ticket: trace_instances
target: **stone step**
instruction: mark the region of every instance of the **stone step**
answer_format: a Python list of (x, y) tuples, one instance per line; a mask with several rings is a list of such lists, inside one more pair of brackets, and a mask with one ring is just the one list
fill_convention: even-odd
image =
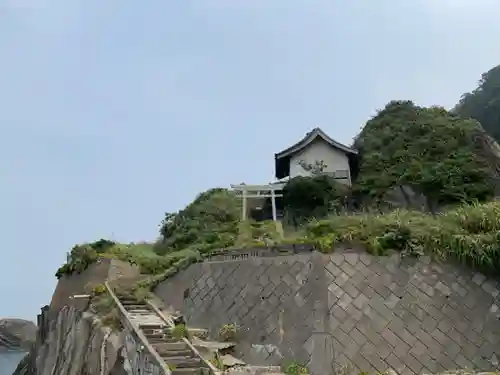
[(199, 368), (174, 368), (172, 371), (172, 375), (200, 375), (202, 374), (202, 370)]
[(153, 346), (158, 352), (179, 351), (187, 350), (188, 348), (187, 344), (183, 341), (179, 341), (175, 342), (162, 342), (154, 344)]
[(164, 326), (156, 327), (159, 325), (150, 325), (152, 326), (145, 324), (147, 325), (140, 325), (139, 327), (143, 332), (145, 334), (152, 334), (156, 333), (163, 332)]
[(147, 324), (145, 325), (141, 325), (140, 328), (144, 330), (157, 330), (161, 329), (163, 330), (166, 326), (166, 324)]
[(119, 300), (122, 305), (129, 304), (143, 304), (145, 305), (146, 303), (138, 301), (134, 299), (130, 298), (122, 298), (118, 297)]
[(143, 331), (143, 334), (144, 332), (146, 338), (151, 339), (163, 339), (167, 337), (164, 333), (147, 333)]
[(162, 319), (155, 314), (150, 311), (144, 310), (143, 311), (139, 310), (133, 310), (131, 311), (127, 311), (128, 315), (132, 317), (135, 316), (146, 317), (150, 317), (153, 319), (160, 319), (160, 320)]
[(163, 323), (163, 320), (160, 318), (154, 315), (148, 314), (138, 314), (133, 313), (129, 314), (129, 316), (131, 319), (135, 319), (142, 320), (147, 322), (150, 321), (151, 323), (158, 324)]
[(202, 363), (200, 358), (189, 357), (179, 356), (181, 357), (166, 356), (162, 356), (162, 358), (168, 366), (172, 365), (176, 367), (174, 368), (181, 368), (194, 367), (201, 366)]
[(171, 331), (166, 329), (159, 332), (155, 330), (144, 329), (144, 327), (142, 327), (143, 332), (145, 333), (146, 337), (157, 338), (164, 338), (171, 339), (176, 338), (178, 339), (179, 337), (174, 336), (172, 332)]
[(158, 344), (154, 344), (156, 345), (152, 345), (160, 356), (165, 357), (178, 357), (197, 358), (194, 354), (189, 348), (184, 348), (186, 349), (176, 351), (168, 350), (161, 350), (158, 346)]
[(162, 322), (160, 322), (154, 321), (142, 319), (132, 319), (130, 320), (143, 329), (147, 327), (151, 324), (157, 325), (158, 324)]
[(207, 338), (208, 336), (208, 330), (204, 329), (197, 328), (193, 328), (187, 327), (187, 330), (191, 336), (194, 336), (200, 338)]
[(141, 326), (140, 328), (143, 332), (146, 335), (162, 333), (164, 329), (163, 327), (156, 328), (152, 328), (147, 326)]
[(129, 314), (136, 315), (148, 315), (155, 316), (157, 316), (153, 314), (152, 315), (151, 310), (139, 309), (129, 309), (131, 310), (126, 309)]
[(135, 310), (133, 309), (142, 310), (153, 311), (148, 305), (130, 304), (122, 304), (127, 311), (130, 310)]
[(148, 306), (134, 305), (123, 305), (124, 309), (128, 311), (132, 310), (136, 310), (147, 311), (153, 314), (155, 314), (153, 310)]
[(162, 323), (161, 319), (154, 320), (149, 317), (145, 317), (135, 316), (137, 317), (132, 317), (129, 319), (140, 327), (145, 327), (153, 325), (157, 325), (162, 324)]
[(184, 342), (181, 340), (167, 337), (159, 338), (161, 337), (156, 338), (156, 337), (153, 338), (146, 336), (147, 340), (152, 344), (165, 343), (171, 343)]
[[(192, 336), (197, 337), (202, 339), (208, 337), (208, 330), (204, 329), (194, 328), (186, 327), (187, 330), (190, 336)], [(173, 329), (169, 327), (167, 327), (164, 332), (168, 335), (170, 336), (172, 333)]]

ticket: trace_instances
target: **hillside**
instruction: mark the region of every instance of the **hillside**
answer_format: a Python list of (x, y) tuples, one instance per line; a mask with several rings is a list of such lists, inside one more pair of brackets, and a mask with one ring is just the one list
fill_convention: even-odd
[(481, 75), (477, 88), (471, 92), (463, 94), (459, 102), (452, 111), (460, 116), (464, 118), (471, 118), (476, 120), (481, 123), (486, 132), (492, 136), (496, 141), (500, 141), (500, 64)]
[[(272, 343), (273, 336), (263, 331), (280, 332), (279, 345), (298, 341), (300, 351), (311, 332), (294, 326), (283, 328), (283, 322), (305, 321), (314, 316), (315, 308), (334, 301), (332, 321), (340, 324), (331, 336), (337, 338), (334, 352), (371, 353), (371, 361), (359, 359), (360, 368), (384, 370), (380, 358), (402, 358), (393, 366), (414, 365), (413, 358), (406, 356), (413, 346), (397, 340), (391, 348), (372, 344), (373, 348), (348, 344), (352, 332), (353, 344), (366, 327), (379, 325), (380, 332), (369, 336), (390, 342), (392, 337), (386, 329), (391, 322), (376, 317), (371, 308), (378, 309), (381, 318), (394, 317), (394, 332), (404, 332), (404, 324), (419, 341), (432, 344), (436, 341), (423, 335), (439, 333), (440, 347), (421, 345), (421, 362), (412, 373), (418, 373), (422, 367), (439, 369), (438, 364), (464, 368), (471, 362), (485, 369), (494, 363), (484, 362), (494, 349), (483, 345), (480, 354), (473, 342), (466, 361), (449, 362), (452, 358), (434, 359), (435, 352), (443, 353), (452, 344), (480, 337), (471, 330), (448, 338), (436, 328), (442, 323), (442, 309), (428, 319), (434, 326), (420, 328), (402, 319), (415, 314), (413, 304), (423, 311), (426, 304), (455, 302), (448, 329), (452, 327), (468, 314), (481, 316), (481, 328), (486, 319), (498, 326), (498, 318), (491, 309), (498, 292), (495, 288), (491, 297), (484, 294), (490, 284), (475, 285), (469, 296), (481, 295), (482, 308), (462, 314), (456, 301), (465, 301), (466, 288), (458, 287), (456, 272), (451, 279), (439, 274), (427, 275), (429, 262), (450, 260), (468, 267), (457, 267), (453, 272), (464, 269), (467, 280), (497, 274), (500, 270), (500, 202), (492, 199), (496, 193), (500, 148), (475, 120), (464, 118), (438, 107), (425, 108), (408, 101), (392, 101), (367, 123), (354, 144), (359, 150), (359, 172), (351, 190), (320, 171), (312, 176), (292, 179), (283, 190), (285, 238), (278, 234), (274, 222), (241, 221), (240, 199), (230, 190), (218, 188), (201, 193), (181, 211), (166, 214), (159, 226), (159, 239), (154, 242), (120, 244), (104, 239), (74, 246), (56, 275), (60, 280), (59, 285), (76, 285), (91, 297), (83, 318), (66, 307), (59, 312), (58, 325), (42, 348), (32, 351), (39, 353), (64, 353), (60, 373), (65, 374), (72, 368), (84, 369), (88, 363), (95, 367), (84, 373), (96, 373), (106, 366), (101, 354), (109, 339), (127, 330), (120, 311), (128, 306), (131, 316), (154, 318), (145, 299), (160, 301), (173, 311), (180, 311), (191, 325), (191, 316), (182, 309), (187, 303), (198, 315), (200, 325), (220, 334), (222, 327), (238, 333), (238, 315), (252, 318), (245, 326), (259, 334), (244, 344)], [(397, 189), (425, 197), (426, 210), (407, 204), (403, 210), (384, 205), (389, 195)], [(37, 357), (31, 353), (19, 366), (17, 375), (31, 375)], [(121, 263), (109, 267), (97, 282), (86, 276), (110, 263)], [(116, 355), (113, 366), (122, 375), (125, 361)], [(286, 375), (309, 374), (306, 366), (291, 373), (286, 366)], [(329, 302), (313, 297), (323, 287)], [(397, 316), (386, 307), (399, 305), (404, 311)], [(320, 360), (334, 356), (320, 355), (308, 365), (313, 369)], [(56, 355), (49, 354), (42, 367), (49, 368)], [(214, 255), (222, 255), (212, 263), (196, 264)], [(135, 270), (133, 276), (122, 273), (122, 265)], [(416, 292), (417, 282), (432, 289)], [(109, 268), (124, 278), (110, 279)], [(157, 339), (156, 327), (146, 338)], [(139, 268), (121, 262), (109, 261), (104, 258), (120, 259)], [(108, 291), (106, 279), (118, 297)], [(282, 300), (289, 301), (281, 308), (275, 307)], [(400, 267), (407, 259), (413, 267)], [(228, 315), (219, 322), (213, 317)], [(187, 339), (190, 331), (182, 324)], [(71, 284), (81, 276), (84, 282)], [(224, 370), (224, 364), (211, 363)], [(457, 346), (456, 358), (463, 351)], [(365, 322), (353, 320), (356, 315)], [(415, 302), (415, 293), (422, 301)], [(302, 352), (301, 360), (309, 357)], [(307, 257), (310, 267), (304, 267)], [(370, 309), (362, 310), (367, 302)], [(207, 305), (199, 305), (204, 298)], [(118, 352), (118, 345), (110, 350)]]
[[(481, 266), (489, 270), (497, 270), (496, 229), (500, 227), (496, 219), (500, 204), (488, 203), (498, 192), (498, 179), (500, 168), (500, 146), (486, 134), (478, 121), (463, 118), (440, 107), (421, 108), (410, 101), (392, 101), (367, 122), (353, 144), (359, 151), (359, 169), (352, 190), (339, 189), (335, 182), (322, 175), (291, 180), (285, 188), (285, 238), (280, 238), (273, 223), (240, 222), (241, 202), (232, 191), (220, 188), (211, 189), (200, 194), (183, 209), (175, 213), (166, 213), (159, 227), (159, 239), (155, 242), (145, 243), (119, 244), (105, 240), (75, 246), (68, 255), (68, 261), (55, 273), (58, 278), (77, 272), (81, 272), (100, 257), (111, 257), (139, 265), (143, 278), (135, 287), (135, 292), (144, 297), (152, 287), (212, 252), (227, 248), (268, 247), (281, 242), (309, 242), (325, 253), (332, 251), (336, 243), (353, 241), (363, 244), (368, 251), (380, 254), (390, 250), (437, 253), (444, 257), (454, 256), (470, 264), (479, 251), (485, 253)], [(394, 191), (398, 191), (408, 201), (403, 210), (394, 211), (394, 207), (385, 205)], [(426, 208), (409, 205), (409, 192), (424, 197)], [(373, 214), (361, 214), (365, 208), (378, 212)], [(458, 248), (473, 255), (457, 254)], [(288, 224), (291, 216), (295, 224), (292, 229)], [(304, 195), (314, 194), (314, 199), (305, 199)], [(435, 212), (445, 212), (437, 218)]]

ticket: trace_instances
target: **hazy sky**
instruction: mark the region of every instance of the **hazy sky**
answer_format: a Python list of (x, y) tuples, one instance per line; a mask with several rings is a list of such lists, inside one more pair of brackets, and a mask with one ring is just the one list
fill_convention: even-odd
[(366, 120), (391, 99), (410, 99), (424, 105), (453, 106), (463, 92), (474, 88), (481, 73), (500, 63), (500, 23), (500, 1), (464, 0), (196, 0), (0, 0), (0, 298), (0, 317), (15, 316), (33, 319), (41, 306), (48, 303), (56, 283), (54, 273), (73, 244), (105, 237), (125, 241), (154, 240), (163, 212), (180, 209), (201, 191), (218, 186), (226, 187), (233, 183), (267, 183), (273, 177), (273, 154), (301, 138), (311, 127), (319, 126), (335, 139), (349, 144)]

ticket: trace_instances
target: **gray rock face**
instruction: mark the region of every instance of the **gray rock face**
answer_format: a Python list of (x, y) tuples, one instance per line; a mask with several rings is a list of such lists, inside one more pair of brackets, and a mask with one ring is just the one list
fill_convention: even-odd
[(39, 322), (43, 332), (39, 331), (37, 342), (29, 353), (21, 362), (13, 375), (127, 375), (123, 367), (123, 358), (117, 354), (123, 344), (123, 339), (120, 334), (111, 332), (109, 328), (103, 327), (93, 314), (81, 312), (71, 307), (65, 307), (51, 317), (48, 311), (43, 312)]
[(20, 319), (0, 319), (0, 348), (24, 350), (28, 350), (35, 341), (37, 328), (33, 322)]

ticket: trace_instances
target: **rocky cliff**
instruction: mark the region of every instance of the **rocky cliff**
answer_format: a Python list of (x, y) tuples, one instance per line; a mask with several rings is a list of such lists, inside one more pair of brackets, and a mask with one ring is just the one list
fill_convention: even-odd
[(93, 314), (86, 312), (81, 312), (74, 308), (67, 306), (55, 314), (51, 314), (48, 309), (44, 310), (39, 318), (39, 328), (37, 341), (30, 352), (20, 363), (14, 374), (19, 375), (102, 375), (126, 375), (120, 351), (123, 341), (119, 333), (114, 333), (108, 328), (103, 326)]
[(36, 339), (29, 352), (15, 370), (14, 375), (128, 375), (128, 361), (123, 358), (122, 354), (124, 343), (124, 333), (114, 330), (103, 324), (99, 318), (89, 307), (89, 302), (87, 298), (76, 298), (77, 295), (84, 296), (86, 292), (94, 286), (124, 276), (129, 276), (136, 271), (127, 264), (110, 260), (103, 260), (93, 265), (83, 272), (69, 277), (64, 277), (59, 280), (50, 305), (44, 307), (38, 317)]
[(20, 319), (0, 319), (0, 348), (4, 348), (16, 350), (29, 350), (31, 346), (35, 341), (37, 328), (33, 322)]

